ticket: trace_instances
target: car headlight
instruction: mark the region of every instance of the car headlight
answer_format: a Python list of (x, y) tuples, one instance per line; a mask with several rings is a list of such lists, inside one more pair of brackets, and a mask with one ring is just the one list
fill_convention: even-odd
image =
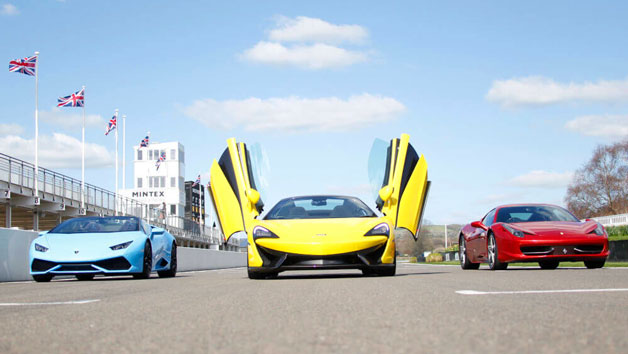
[(271, 231), (264, 227), (260, 226), (255, 226), (253, 230), (253, 239), (255, 240), (259, 238), (279, 238), (278, 236)]
[(134, 241), (129, 241), (127, 242), (126, 242), (112, 246), (110, 246), (110, 249), (114, 251), (124, 249), (125, 249)]
[(605, 234), (604, 229), (602, 225), (598, 223), (596, 228), (592, 232), (599, 236), (603, 236)]
[(48, 248), (36, 243), (35, 244), (35, 250), (39, 252), (47, 252), (48, 250)]
[(367, 232), (364, 236), (389, 236), (390, 232), (390, 229), (387, 223), (380, 223)]
[(523, 238), (525, 235), (525, 233), (523, 231), (516, 229), (511, 226), (507, 224), (502, 224), (503, 227), (509, 232), (513, 235), (517, 237)]

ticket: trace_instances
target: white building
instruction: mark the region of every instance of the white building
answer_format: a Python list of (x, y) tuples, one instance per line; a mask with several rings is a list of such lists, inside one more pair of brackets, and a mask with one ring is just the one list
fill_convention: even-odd
[[(184, 179), (185, 171), (185, 153), (183, 145), (178, 142), (168, 142), (166, 143), (152, 143), (147, 147), (134, 146), (134, 188), (119, 190), (121, 195), (150, 205), (151, 208), (165, 208), (164, 217), (183, 217), (185, 213), (185, 183)], [(156, 163), (161, 154), (165, 154), (165, 159), (157, 168)]]

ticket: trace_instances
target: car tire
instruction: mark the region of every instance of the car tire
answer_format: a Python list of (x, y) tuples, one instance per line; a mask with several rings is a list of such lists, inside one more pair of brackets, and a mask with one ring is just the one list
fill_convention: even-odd
[(95, 275), (93, 274), (78, 274), (74, 276), (80, 281), (88, 281), (93, 279)]
[(44, 274), (42, 275), (32, 275), (33, 280), (37, 282), (50, 282), (54, 276), (50, 274)]
[(546, 270), (556, 269), (559, 265), (560, 262), (555, 260), (546, 260), (542, 261), (539, 261), (539, 265), (541, 269), (548, 269)]
[(162, 271), (158, 271), (158, 276), (162, 278), (176, 277), (177, 267), (177, 247), (175, 242), (173, 242), (171, 248), (171, 254), (170, 267), (168, 270)]
[(466, 242), (464, 236), (460, 235), (459, 242), (459, 256), (461, 268), (465, 270), (472, 269), (479, 269), (480, 265), (479, 263), (472, 263), (469, 259), (467, 255)]
[(587, 268), (590, 269), (602, 268), (604, 265), (606, 261), (606, 259), (602, 260), (585, 260), (584, 263)]
[(143, 254), (142, 268), (142, 272), (132, 276), (137, 279), (149, 279), (152, 269), (152, 249), (149, 241), (146, 241)]
[(247, 269), (248, 277), (250, 279), (255, 279), (257, 280), (266, 278), (266, 276), (264, 273), (251, 271), (250, 269)]
[(508, 263), (500, 262), (499, 259), (499, 252), (497, 243), (494, 235), (490, 232), (488, 239), (487, 249), (489, 265), (489, 270), (504, 270), (508, 268)]

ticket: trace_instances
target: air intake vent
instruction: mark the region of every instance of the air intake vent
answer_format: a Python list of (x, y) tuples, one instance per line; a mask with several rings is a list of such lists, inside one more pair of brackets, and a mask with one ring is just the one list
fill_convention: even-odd
[(520, 248), (522, 253), (525, 255), (545, 255), (553, 253), (554, 249), (553, 247), (549, 246), (524, 246)]
[(58, 264), (56, 263), (42, 260), (38, 259), (34, 259), (31, 265), (31, 268), (33, 272), (41, 272), (46, 271), (56, 266)]
[(604, 246), (602, 245), (578, 245), (574, 247), (574, 251), (577, 253), (586, 254), (590, 254), (601, 253), (603, 250)]
[(117, 258), (113, 258), (97, 262), (94, 264), (102, 268), (109, 270), (125, 270), (130, 269), (131, 265), (127, 260), (125, 257), (115, 257)]

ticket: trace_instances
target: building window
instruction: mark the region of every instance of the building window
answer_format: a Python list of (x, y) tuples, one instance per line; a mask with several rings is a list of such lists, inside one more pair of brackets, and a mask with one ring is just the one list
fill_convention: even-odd
[(185, 184), (184, 179), (183, 177), (179, 177), (179, 183), (178, 188), (183, 189), (184, 189)]
[(153, 160), (153, 150), (148, 150), (148, 159), (149, 161)]
[(172, 160), (176, 160), (176, 151), (175, 149), (171, 149), (170, 152), (170, 157), (171, 155), (170, 159)]
[(142, 178), (137, 178), (137, 188), (142, 188)]
[(157, 158), (160, 158), (158, 157), (163, 155), (165, 160), (166, 155), (165, 154), (165, 150), (161, 150), (160, 153)]
[(171, 204), (170, 207), (170, 215), (176, 215), (176, 206), (175, 204)]
[(160, 182), (160, 186), (161, 188), (165, 188), (166, 186), (166, 181), (165, 183), (166, 177), (164, 176), (160, 176), (162, 177), (159, 177)]
[(153, 181), (154, 177), (149, 177), (149, 188), (152, 188), (153, 186)]
[(171, 180), (170, 187), (174, 188), (175, 186), (176, 188), (176, 177), (171, 177), (170, 182)]
[(184, 151), (180, 149), (179, 152), (179, 160), (182, 164), (183, 163), (185, 162), (184, 158), (185, 154), (184, 156)]
[(138, 149), (137, 154), (137, 160), (142, 160), (142, 150), (140, 149)]

